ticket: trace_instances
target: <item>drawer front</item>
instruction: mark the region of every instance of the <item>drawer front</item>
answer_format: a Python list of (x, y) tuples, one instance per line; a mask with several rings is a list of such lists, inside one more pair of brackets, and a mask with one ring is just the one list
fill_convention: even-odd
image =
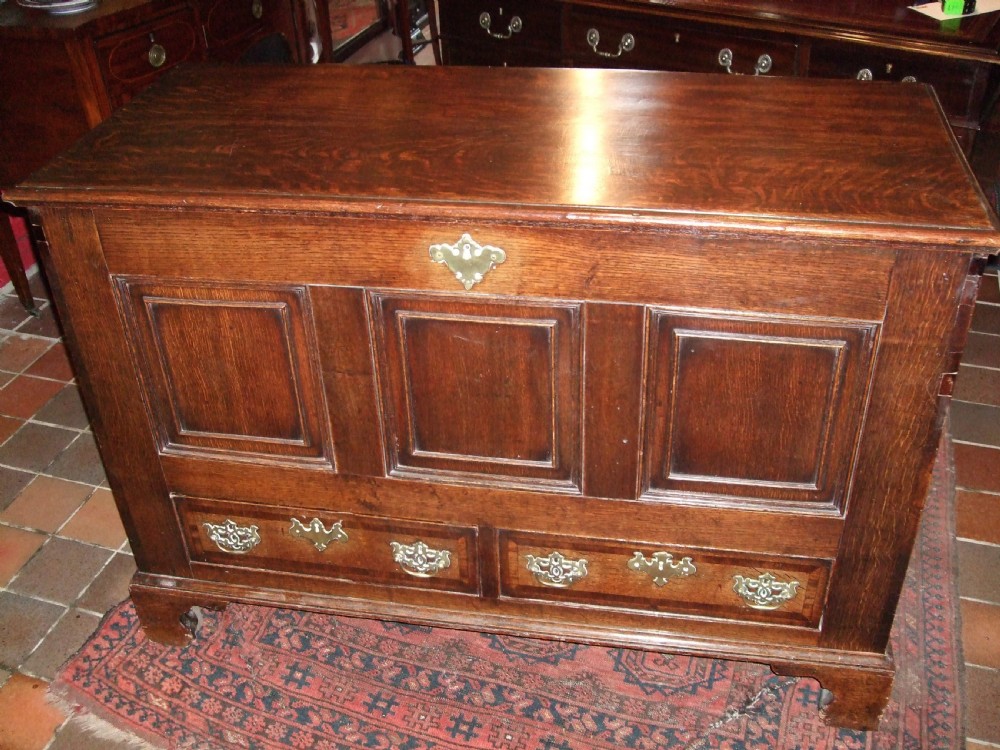
[(174, 499), (191, 562), (326, 578), (357, 583), (411, 587), (478, 594), (477, 529), (382, 517), (181, 497)]
[(210, 57), (215, 60), (236, 62), (240, 60), (245, 52), (256, 42), (269, 34), (282, 30), (288, 33), (292, 29), (282, 29), (287, 23), (290, 11), (286, 6), (288, 0), (207, 0), (200, 5)]
[(127, 102), (136, 94), (148, 86), (158, 77), (183, 61), (203, 59), (203, 51), (199, 43), (198, 25), (192, 9), (184, 9), (125, 31), (99, 39), (96, 43), (97, 55), (112, 106), (116, 108)]
[(499, 532), (501, 595), (511, 598), (541, 600), (613, 608), (774, 623), (815, 628), (819, 626), (832, 560), (770, 556), (678, 546), (554, 536), (503, 530)]
[(797, 71), (797, 45), (789, 41), (763, 36), (748, 36), (745, 32), (727, 29), (710, 28), (637, 13), (612, 12), (589, 8), (574, 7), (569, 11), (564, 46), (574, 65), (589, 67), (617, 67), (694, 72), (725, 72), (728, 68), (732, 73), (753, 74), (758, 71), (770, 75), (795, 75)]
[(558, 63), (560, 14), (558, 3), (521, 2), (509, 3), (494, 0), (449, 0), (440, 4), (440, 32), (445, 42), (446, 64), (461, 64), (527, 66), (553, 65)]
[(864, 81), (914, 81), (933, 85), (948, 117), (978, 121), (981, 97), (973, 95), (976, 89), (985, 83), (986, 72), (984, 64), (968, 61), (951, 60), (936, 56), (908, 54), (896, 51), (860, 45), (815, 44), (811, 52), (809, 73), (811, 77), (826, 78), (854, 78)]

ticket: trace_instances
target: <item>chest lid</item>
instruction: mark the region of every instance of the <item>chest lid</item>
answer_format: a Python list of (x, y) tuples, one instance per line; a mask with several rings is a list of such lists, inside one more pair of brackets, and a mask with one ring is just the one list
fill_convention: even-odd
[(351, 214), (650, 225), (896, 240), (996, 247), (999, 243), (992, 217), (929, 88), (920, 85), (580, 69), (508, 69), (329, 65), (312, 67), (189, 67), (170, 75), (9, 194), (17, 203), (215, 207), (248, 210), (330, 211)]

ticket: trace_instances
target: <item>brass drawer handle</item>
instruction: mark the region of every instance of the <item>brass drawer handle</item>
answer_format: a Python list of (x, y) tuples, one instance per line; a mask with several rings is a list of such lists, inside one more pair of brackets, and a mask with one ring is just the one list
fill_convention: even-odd
[(741, 575), (735, 575), (733, 589), (746, 603), (751, 608), (761, 610), (775, 610), (795, 597), (800, 583), (795, 580), (784, 582), (778, 581), (773, 574), (767, 572), (755, 577), (745, 577)]
[(532, 573), (537, 581), (543, 585), (552, 587), (565, 588), (572, 585), (586, 576), (588, 572), (586, 559), (571, 560), (566, 558), (559, 552), (554, 551), (545, 557), (537, 557), (531, 554), (526, 555), (527, 570)]
[(252, 17), (256, 20), (260, 20), (262, 18), (264, 10), (263, 4), (263, 0), (253, 0), (251, 7), (251, 13)]
[(155, 41), (154, 35), (151, 33), (149, 36), (151, 44), (147, 54), (147, 58), (150, 65), (154, 68), (160, 68), (166, 63), (166, 51), (164, 47)]
[(412, 544), (405, 544), (394, 541), (390, 542), (394, 561), (402, 567), (403, 571), (410, 575), (421, 578), (429, 578), (451, 566), (451, 552), (447, 550), (440, 550), (429, 547), (422, 541), (418, 540)]
[(491, 30), (491, 25), (492, 21), (490, 13), (486, 12), (482, 12), (479, 17), (479, 24), (486, 32), (491, 37), (502, 40), (511, 38), (514, 34), (519, 33), (523, 27), (522, 19), (516, 15), (512, 17), (508, 25), (507, 31), (498, 33)]
[(625, 53), (631, 52), (635, 48), (636, 42), (635, 37), (630, 33), (625, 33), (621, 38), (616, 52), (606, 52), (598, 49), (600, 38), (599, 31), (595, 28), (591, 28), (587, 31), (586, 40), (594, 53), (605, 58), (619, 58)]
[(633, 557), (627, 563), (628, 568), (639, 573), (644, 573), (650, 575), (655, 585), (659, 587), (666, 585), (672, 578), (690, 576), (696, 573), (697, 569), (691, 558), (686, 556), (675, 562), (671, 553), (661, 551), (655, 552), (648, 560), (641, 552), (636, 551)]
[(342, 521), (335, 522), (328, 530), (319, 519), (314, 517), (307, 526), (296, 518), (292, 518), (289, 533), (294, 537), (313, 544), (318, 552), (323, 552), (330, 544), (339, 542), (343, 543), (348, 541), (348, 535), (342, 528)]
[(506, 260), (506, 253), (502, 249), (488, 245), (481, 245), (465, 232), (454, 245), (443, 243), (430, 246), (429, 252), (432, 262), (445, 264), (452, 272), (457, 280), (463, 284), (466, 290), (470, 290), (475, 284), (480, 282), (489, 271)]
[(856, 80), (865, 82), (872, 81), (874, 77), (871, 68), (861, 68), (856, 75)]
[[(735, 75), (741, 75), (732, 70), (734, 60), (734, 55), (731, 49), (727, 48), (722, 48), (718, 54), (718, 64), (725, 69), (728, 74)], [(758, 57), (754, 67), (754, 75), (761, 75), (769, 73), (773, 66), (773, 60), (769, 54), (763, 54)]]
[(228, 518), (223, 524), (214, 524), (204, 521), (202, 525), (209, 537), (222, 551), (233, 554), (246, 554), (260, 543), (259, 527), (255, 525), (243, 526)]

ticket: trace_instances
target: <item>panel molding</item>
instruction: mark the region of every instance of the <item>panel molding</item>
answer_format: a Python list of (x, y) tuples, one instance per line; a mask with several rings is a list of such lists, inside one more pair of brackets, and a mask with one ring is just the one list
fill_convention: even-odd
[[(116, 284), (130, 330), (133, 352), (146, 392), (146, 404), (157, 432), (160, 452), (166, 454), (221, 456), (236, 460), (298, 463), (313, 466), (333, 466), (333, 442), (325, 415), (327, 411), (307, 287), (303, 286), (255, 286), (150, 280), (142, 277), (116, 277)], [(207, 381), (197, 367), (197, 353), (217, 358), (212, 371), (226, 374)], [(251, 432), (239, 426), (263, 424), (270, 427)], [(270, 414), (270, 421), (252, 418), (251, 411)], [(209, 402), (209, 395), (228, 402), (222, 405)], [(248, 413), (233, 412), (234, 404)], [(238, 320), (241, 326), (224, 325)]]
[[(879, 326), (875, 323), (747, 316), (725, 319), (708, 314), (650, 308), (647, 317), (646, 386), (643, 405), (644, 462), (641, 485), (643, 498), (683, 502), (687, 499), (739, 505), (749, 502), (779, 508), (787, 506), (839, 513), (848, 494), (857, 438), (862, 424)], [(699, 423), (713, 422), (715, 431), (725, 421), (732, 421), (727, 431), (737, 442), (727, 444), (706, 439)], [(732, 368), (740, 368), (740, 378), (726, 378)]]
[[(578, 365), (582, 356), (581, 305), (572, 303), (527, 304), (491, 298), (457, 299), (451, 295), (404, 294), (371, 292), (370, 300), (377, 341), (387, 462), (392, 476), (441, 480), (451, 482), (579, 493), (581, 481), (581, 379)], [(437, 373), (445, 383), (435, 392)], [(463, 351), (462, 346), (475, 346), (475, 352)]]

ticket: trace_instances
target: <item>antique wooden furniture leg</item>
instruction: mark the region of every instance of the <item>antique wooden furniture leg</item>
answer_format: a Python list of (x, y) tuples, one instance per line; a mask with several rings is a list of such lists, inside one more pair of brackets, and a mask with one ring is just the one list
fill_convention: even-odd
[(818, 681), (821, 687), (832, 694), (832, 701), (821, 707), (824, 719), (828, 724), (867, 731), (877, 730), (880, 718), (887, 704), (892, 689), (894, 673), (891, 660), (887, 658), (884, 665), (866, 669), (828, 665), (771, 663), (771, 668), (776, 674), (812, 678)]
[(10, 217), (6, 211), (1, 211), (0, 216), (0, 254), (3, 264), (9, 275), (18, 298), (22, 305), (33, 315), (37, 316), (39, 312), (34, 303), (16, 239), (10, 221)]

